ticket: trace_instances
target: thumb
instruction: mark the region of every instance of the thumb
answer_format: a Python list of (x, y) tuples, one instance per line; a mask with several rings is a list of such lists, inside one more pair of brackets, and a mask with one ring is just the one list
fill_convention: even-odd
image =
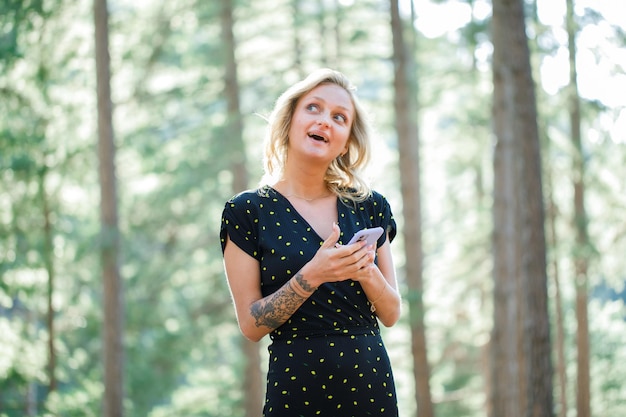
[(332, 231), (330, 235), (328, 237), (323, 243), (321, 247), (322, 248), (330, 248), (334, 247), (337, 242), (338, 242), (340, 234), (340, 229), (337, 223), (333, 222)]

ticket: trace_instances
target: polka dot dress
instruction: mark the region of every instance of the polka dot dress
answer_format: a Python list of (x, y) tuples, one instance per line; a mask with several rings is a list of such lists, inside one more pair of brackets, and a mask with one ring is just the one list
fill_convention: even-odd
[[(358, 282), (350, 281), (323, 284), (283, 325), (271, 333), (270, 355), (267, 379), (266, 401), (263, 410), (263, 417), (364, 416), (398, 417), (397, 400), (390, 362), (383, 343), (375, 314), (370, 311), (370, 304)], [(261, 270), (261, 288), (263, 296), (271, 294), (283, 285), (313, 257), (323, 241), (285, 197), (269, 186), (237, 195), (226, 203), (222, 217), (221, 240), (224, 250), (226, 233), (236, 245), (259, 261)], [(342, 234), (339, 242), (345, 244), (357, 230), (379, 226), (387, 230), (391, 239), (395, 238), (396, 226), (388, 201), (376, 191), (369, 199), (361, 203), (338, 199), (337, 207)], [(384, 233), (378, 241), (379, 247), (387, 238)]]

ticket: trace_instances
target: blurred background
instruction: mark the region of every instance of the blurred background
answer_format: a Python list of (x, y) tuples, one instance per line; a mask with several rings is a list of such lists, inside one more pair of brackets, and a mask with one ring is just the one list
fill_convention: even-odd
[[(401, 231), (405, 225), (394, 101), (394, 66), (389, 0), (137, 0), (108, 0), (108, 22), (117, 196), (120, 235), (119, 270), (122, 286), (124, 408), (128, 416), (246, 416), (249, 382), (259, 380), (266, 366), (266, 341), (250, 346), (239, 333), (223, 271), (219, 237), (221, 211), (227, 199), (244, 188), (254, 188), (261, 175), (265, 119), (278, 95), (288, 86), (318, 67), (333, 67), (350, 77), (375, 126), (374, 159), (369, 173), (373, 187), (389, 198)], [(0, 416), (99, 416), (103, 409), (103, 280), (101, 270), (101, 199), (99, 178), (94, 11), (92, 2), (81, 0), (0, 1)], [(570, 138), (570, 73), (566, 0), (529, 0), (525, 2), (527, 32), (536, 94), (544, 176), (550, 321), (552, 329), (555, 409), (563, 416), (577, 414), (577, 332), (581, 318), (576, 316), (581, 279), (576, 263), (584, 250), (589, 349), (589, 403), (594, 415), (608, 417), (626, 416), (626, 255), (626, 17), (621, 0), (577, 0), (573, 3), (581, 142), (578, 150)], [(429, 381), (435, 413), (440, 417), (487, 415), (489, 343), (493, 320), (492, 196), (494, 179), (492, 110), (493, 94), (491, 0), (403, 0), (398, 8), (410, 34), (418, 108), (412, 119), (419, 128), (424, 322), (430, 369)], [(418, 415), (408, 310), (399, 324), (383, 331), (394, 368), (402, 416)], [(584, 247), (575, 244), (579, 236), (575, 221), (576, 156), (584, 161), (585, 208), (588, 220)], [(393, 243), (401, 290), (409, 303), (403, 235)], [(240, 128), (233, 133), (233, 101)]]

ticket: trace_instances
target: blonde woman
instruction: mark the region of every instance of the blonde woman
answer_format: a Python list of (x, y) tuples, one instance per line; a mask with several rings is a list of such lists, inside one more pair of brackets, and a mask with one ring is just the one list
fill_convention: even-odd
[[(258, 341), (267, 334), (271, 338), (264, 417), (305, 416), (398, 416), (397, 401), (391, 365), (380, 334), (379, 322), (386, 326), (393, 326), (399, 318), (401, 308), (390, 244), (396, 234), (396, 226), (390, 206), (384, 196), (370, 188), (361, 176), (370, 156), (370, 128), (350, 82), (341, 72), (323, 68), (287, 89), (279, 98), (269, 118), (264, 162), (265, 174), (258, 189), (242, 192), (226, 202), (222, 217), (221, 238), (225, 270), (241, 331), (249, 340)], [(380, 227), (385, 231), (373, 245), (363, 242), (347, 244), (353, 234), (362, 229)]]

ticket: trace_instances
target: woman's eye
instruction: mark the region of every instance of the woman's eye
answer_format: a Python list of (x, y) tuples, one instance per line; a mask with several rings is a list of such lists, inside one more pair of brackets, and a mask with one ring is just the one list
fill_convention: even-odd
[(347, 123), (347, 117), (342, 114), (337, 114), (336, 113), (335, 118), (345, 123), (346, 121)]
[(315, 111), (319, 110), (319, 109), (318, 105), (314, 104), (310, 104), (305, 108), (309, 111)]

